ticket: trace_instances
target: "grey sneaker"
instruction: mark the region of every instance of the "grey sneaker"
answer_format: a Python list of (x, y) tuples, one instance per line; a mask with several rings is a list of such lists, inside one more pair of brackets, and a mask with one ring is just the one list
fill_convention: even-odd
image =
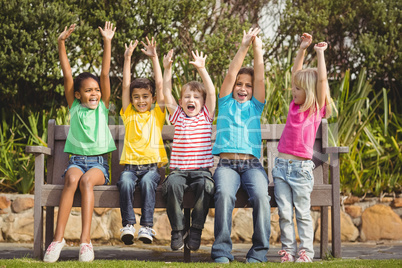
[(144, 243), (147, 244), (151, 244), (153, 240), (153, 238), (156, 234), (155, 230), (150, 227), (146, 226), (147, 227), (141, 227), (138, 234), (138, 239)]
[(60, 253), (62, 249), (65, 245), (66, 243), (64, 237), (61, 242), (57, 242), (57, 241), (51, 243), (48, 247), (45, 254), (43, 261), (48, 263), (52, 263), (57, 261), (59, 259)]
[(175, 250), (179, 250), (183, 249), (184, 245), (184, 240), (187, 236), (187, 232), (183, 230), (179, 230), (181, 231), (172, 231), (171, 234), (171, 249), (175, 251)]
[(120, 229), (121, 233), (120, 237), (122, 241), (123, 241), (125, 245), (132, 245), (134, 242), (134, 237), (135, 229), (132, 225), (128, 224), (126, 226)]

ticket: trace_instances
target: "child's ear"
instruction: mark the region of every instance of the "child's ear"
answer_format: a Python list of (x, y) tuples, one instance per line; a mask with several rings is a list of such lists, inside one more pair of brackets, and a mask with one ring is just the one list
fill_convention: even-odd
[(155, 96), (152, 97), (152, 102), (155, 103), (157, 99), (157, 97)]
[(182, 101), (183, 100), (179, 99), (179, 106), (182, 106)]
[(75, 91), (74, 95), (75, 93), (75, 98), (79, 100), (80, 100), (81, 96), (80, 92), (79, 91)]

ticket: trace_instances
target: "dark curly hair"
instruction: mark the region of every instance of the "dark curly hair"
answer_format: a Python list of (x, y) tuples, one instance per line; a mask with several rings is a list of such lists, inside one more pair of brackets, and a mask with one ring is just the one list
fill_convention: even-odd
[(87, 79), (90, 78), (94, 79), (98, 84), (100, 89), (100, 81), (98, 77), (92, 74), (87, 72), (84, 72), (80, 74), (74, 79), (74, 92), (79, 92), (80, 89), (82, 85), (82, 82)]

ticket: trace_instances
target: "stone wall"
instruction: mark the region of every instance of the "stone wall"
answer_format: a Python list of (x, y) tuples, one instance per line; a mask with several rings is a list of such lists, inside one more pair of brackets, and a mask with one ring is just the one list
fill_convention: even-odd
[[(369, 198), (362, 200), (356, 197), (342, 197), (341, 226), (341, 235), (342, 241), (363, 241), (387, 239), (392, 240), (402, 240), (402, 196), (397, 197)], [(33, 195), (0, 194), (0, 242), (33, 242), (33, 211), (34, 199)], [(120, 209), (96, 208), (93, 215), (91, 230), (91, 238), (94, 242), (105, 243), (121, 243), (119, 239), (121, 224)], [(232, 238), (235, 243), (244, 242), (251, 243), (252, 227), (252, 208), (235, 209), (233, 213), (233, 223)], [(164, 209), (156, 209), (154, 216), (154, 228), (156, 232), (155, 243), (162, 244), (169, 244), (171, 227)], [(73, 208), (66, 228), (65, 239), (78, 243), (81, 230), (81, 215), (80, 208)], [(214, 209), (210, 209), (202, 236), (203, 243), (209, 243), (213, 242)], [(280, 237), (279, 220), (277, 208), (271, 208), (271, 243), (279, 242)], [(319, 209), (313, 207), (311, 213), (314, 223), (316, 241), (320, 240), (320, 214)], [(137, 222), (139, 222), (141, 213), (140, 209), (135, 209)], [(138, 231), (140, 227), (138, 223), (134, 228)], [(55, 220), (57, 216), (57, 209), (56, 207)], [(329, 234), (331, 239), (331, 230)]]

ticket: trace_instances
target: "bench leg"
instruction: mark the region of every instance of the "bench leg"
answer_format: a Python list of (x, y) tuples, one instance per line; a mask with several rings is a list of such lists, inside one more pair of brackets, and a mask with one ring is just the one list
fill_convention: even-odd
[(339, 163), (339, 159), (338, 154), (331, 154), (331, 163), (330, 167), (332, 187), (332, 200), (333, 206), (331, 211), (332, 227), (332, 253), (335, 258), (341, 258), (341, 241), (340, 218), (340, 178)]
[(45, 238), (45, 249), (47, 249), (47, 248), (53, 240), (54, 234), (54, 207), (47, 207), (46, 210), (46, 219)]
[(328, 231), (329, 227), (328, 223), (328, 206), (325, 206), (321, 207), (321, 221), (320, 246), (320, 258), (323, 259), (325, 258), (328, 251)]
[[(184, 262), (191, 262), (191, 253), (190, 249), (187, 248), (186, 245), (188, 241), (189, 238), (188, 235), (184, 242), (185, 243), (184, 250)], [(189, 230), (190, 226), (190, 208), (186, 208), (184, 209), (185, 225), (185, 230)]]
[(43, 259), (43, 208), (40, 204), (39, 202), (35, 202), (34, 215), (34, 250), (33, 254), (34, 258)]

